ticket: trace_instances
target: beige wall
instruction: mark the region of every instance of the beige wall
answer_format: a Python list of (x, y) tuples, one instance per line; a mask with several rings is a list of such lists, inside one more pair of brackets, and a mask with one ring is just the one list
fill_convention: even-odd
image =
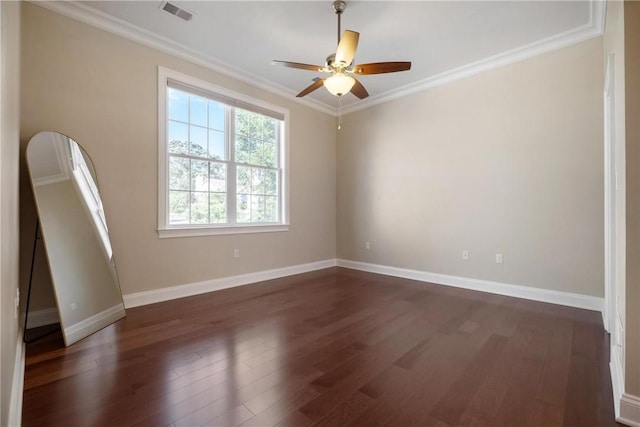
[[(603, 297), (603, 176), (602, 37), (347, 115), (338, 138), (338, 256), (344, 259)], [(495, 253), (504, 253), (504, 264), (495, 264)], [(461, 251), (470, 251), (470, 260), (462, 261)], [(365, 250), (365, 241), (371, 242), (371, 250)]]
[[(28, 3), (23, 8), (22, 104), (21, 133), (23, 145), (38, 131), (54, 130), (72, 137), (88, 152), (95, 166), (105, 209), (122, 289), (126, 294), (234, 275), (335, 258), (335, 155), (336, 139), (335, 118), (187, 62), (88, 26)], [(290, 232), (164, 239), (157, 237), (157, 65), (173, 69), (256, 98), (290, 109), (290, 127), (291, 227)], [(23, 241), (30, 242), (33, 237), (33, 213), (29, 190), (23, 199)], [(233, 259), (233, 248), (240, 249), (240, 258)], [(22, 271), (29, 267), (23, 263)]]
[(624, 5), (625, 53), (625, 106), (626, 128), (626, 278), (626, 303), (625, 388), (626, 393), (640, 397), (640, 2), (626, 1)]
[[(15, 370), (16, 353), (22, 341), (21, 326), (22, 317), (14, 318), (14, 300), (19, 283), (18, 274), (18, 168), (19, 142), (20, 18), (20, 4), (16, 2), (5, 2), (0, 2), (0, 127), (0, 313), (0, 332), (1, 336), (0, 345), (0, 425), (6, 426), (10, 421), (14, 422), (20, 418), (20, 409), (12, 399), (14, 377), (21, 378), (21, 372)], [(21, 400), (21, 396), (13, 396), (13, 399)]]

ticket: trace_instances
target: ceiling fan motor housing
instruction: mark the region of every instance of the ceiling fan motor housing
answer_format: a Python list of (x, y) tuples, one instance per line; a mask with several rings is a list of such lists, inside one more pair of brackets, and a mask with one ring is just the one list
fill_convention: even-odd
[(328, 68), (332, 68), (333, 65), (335, 61), (335, 53), (333, 53), (328, 56), (327, 55), (326, 61), (325, 63)]

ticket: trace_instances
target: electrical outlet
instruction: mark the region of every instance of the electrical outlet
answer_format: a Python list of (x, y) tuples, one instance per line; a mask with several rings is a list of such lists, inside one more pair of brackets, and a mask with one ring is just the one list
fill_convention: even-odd
[(77, 304), (74, 302), (70, 304), (71, 309), (73, 310), (77, 310)]
[(365, 242), (365, 248), (366, 250), (370, 250), (371, 248), (370, 242), (366, 241), (368, 242)]
[(494, 261), (498, 264), (502, 264), (503, 262), (503, 254), (498, 253), (497, 255), (496, 253), (496, 261)]
[(467, 250), (463, 250), (462, 253), (462, 259), (465, 260), (469, 260), (469, 252)]
[(234, 249), (233, 252), (233, 257), (235, 258), (239, 258), (240, 254), (240, 253), (239, 249)]

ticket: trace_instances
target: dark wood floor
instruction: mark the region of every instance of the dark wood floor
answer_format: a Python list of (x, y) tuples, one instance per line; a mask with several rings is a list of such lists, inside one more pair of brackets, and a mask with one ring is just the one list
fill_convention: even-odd
[(198, 426), (203, 425), (282, 426), (502, 426), (610, 426), (615, 424), (608, 364), (608, 341), (599, 313), (336, 268), (129, 310), (127, 318), (66, 349), (58, 333), (27, 347), (23, 417), (23, 426)]

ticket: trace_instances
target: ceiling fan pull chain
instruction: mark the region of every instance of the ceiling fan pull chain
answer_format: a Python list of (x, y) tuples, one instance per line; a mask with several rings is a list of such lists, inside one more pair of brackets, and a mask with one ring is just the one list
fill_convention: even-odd
[(342, 129), (341, 128), (342, 120), (342, 95), (341, 95), (339, 96), (338, 97), (338, 130)]

